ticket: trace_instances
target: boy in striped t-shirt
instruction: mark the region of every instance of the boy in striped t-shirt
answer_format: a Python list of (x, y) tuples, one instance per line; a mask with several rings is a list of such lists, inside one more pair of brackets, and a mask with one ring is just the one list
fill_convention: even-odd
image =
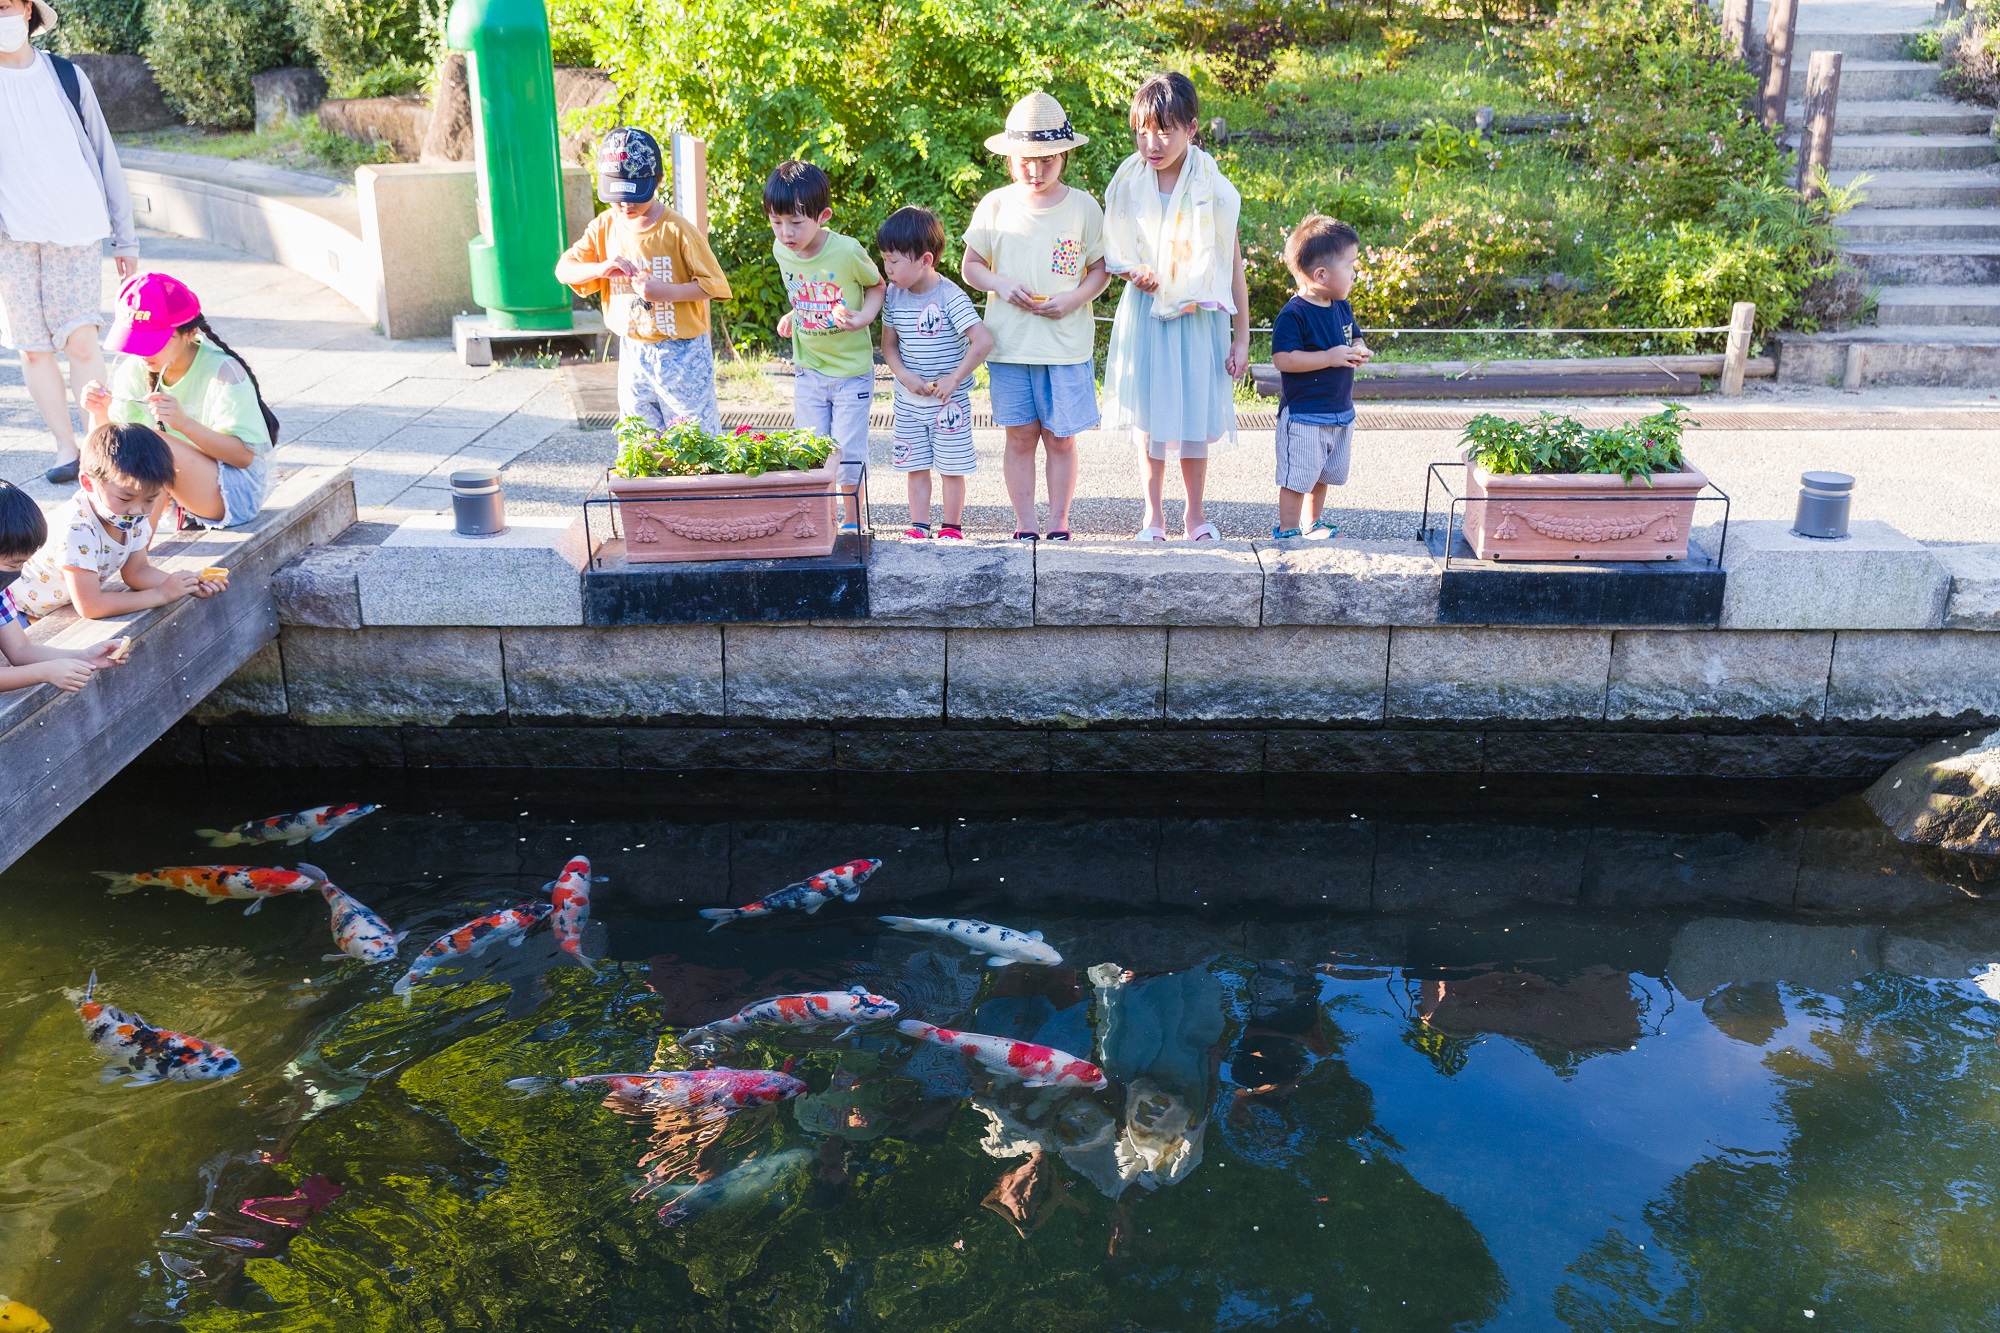
[(976, 470), (967, 382), (992, 349), (995, 339), (962, 289), (936, 272), (947, 239), (940, 222), (927, 208), (905, 207), (890, 215), (878, 232), (877, 243), (889, 289), (883, 311), (882, 355), (895, 380), (892, 466), (907, 476), (911, 523), (904, 536), (913, 539), (930, 539), (931, 473), (934, 468), (942, 477), (943, 518), (936, 536), (960, 540), (966, 476)]

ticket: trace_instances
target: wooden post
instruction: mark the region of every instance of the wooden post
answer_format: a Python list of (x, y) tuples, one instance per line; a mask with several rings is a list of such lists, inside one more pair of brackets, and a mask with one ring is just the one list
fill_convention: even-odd
[(1804, 198), (1813, 199), (1819, 195), (1819, 182), (1830, 165), (1834, 135), (1842, 53), (1833, 51), (1815, 51), (1811, 56), (1799, 149), (1797, 189)]
[(1723, 0), (1721, 27), (1725, 44), (1740, 63), (1748, 59), (1753, 0)]
[(1742, 396), (1746, 369), (1755, 324), (1756, 306), (1754, 302), (1738, 302), (1733, 305), (1721, 376), (1720, 391), (1724, 397)]
[(1790, 69), (1796, 32), (1797, 0), (1770, 0), (1765, 41), (1767, 59), (1762, 92), (1762, 120), (1766, 127), (1775, 127), (1783, 122), (1788, 95)]

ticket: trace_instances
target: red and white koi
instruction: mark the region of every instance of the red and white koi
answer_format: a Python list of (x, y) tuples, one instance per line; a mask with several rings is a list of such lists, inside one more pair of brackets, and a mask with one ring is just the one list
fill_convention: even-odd
[(898, 916), (880, 916), (880, 920), (898, 931), (928, 933), (955, 939), (978, 953), (988, 954), (987, 964), (998, 967), (1024, 962), (1052, 966), (1061, 965), (1062, 957), (1058, 951), (1044, 942), (1041, 931), (1023, 932), (973, 919), (937, 918), (913, 918)]
[(1060, 1050), (1028, 1042), (943, 1028), (907, 1019), (897, 1025), (904, 1035), (961, 1051), (998, 1079), (1027, 1086), (1102, 1090), (1108, 1082), (1100, 1067)]
[(380, 917), (356, 899), (337, 887), (316, 867), (300, 862), (300, 870), (319, 877), (319, 890), (330, 908), (330, 927), (335, 945), (340, 952), (322, 956), (329, 961), (349, 957), (371, 964), (395, 961), (400, 943), (407, 937), (407, 932), (396, 932)]
[(590, 903), (591, 867), (587, 857), (577, 856), (568, 862), (559, 878), (549, 887), (553, 902), (552, 928), (560, 949), (594, 972), (596, 966), (583, 954), (582, 933), (589, 916)]
[(562, 1081), (533, 1076), (507, 1080), (507, 1086), (533, 1096), (559, 1087), (566, 1092), (597, 1088), (627, 1109), (646, 1112), (663, 1111), (730, 1112), (774, 1104), (801, 1095), (806, 1086), (800, 1079), (779, 1071), (713, 1068), (709, 1069), (576, 1076)]
[(243, 823), (225, 831), (210, 829), (196, 829), (196, 836), (207, 839), (210, 847), (225, 848), (249, 844), (280, 843), (292, 845), (307, 841), (319, 842), (352, 823), (378, 810), (380, 806), (349, 803), (318, 807), (304, 811)]
[(731, 1038), (758, 1027), (785, 1027), (803, 1029), (840, 1025), (842, 1037), (859, 1025), (892, 1018), (901, 1010), (897, 1002), (869, 993), (865, 987), (857, 985), (846, 991), (825, 991), (782, 995), (760, 1000), (740, 1009), (735, 1014), (688, 1031), (679, 1038), (681, 1044), (695, 1050), (712, 1049), (718, 1038)]
[(406, 973), (391, 990), (407, 1000), (415, 984), (436, 968), (449, 962), (476, 958), (502, 942), (518, 948), (529, 933), (555, 910), (549, 903), (530, 902), (482, 916), (462, 924), (440, 937), (420, 953)]
[(267, 898), (314, 890), (321, 880), (307, 871), (234, 865), (172, 867), (137, 873), (94, 872), (111, 883), (108, 893), (118, 895), (154, 887), (185, 892), (214, 904), (229, 900), (252, 900), (244, 915), (256, 914)]
[(131, 1014), (93, 1000), (96, 977), (94, 971), (78, 1010), (91, 1044), (112, 1060), (104, 1068), (101, 1081), (108, 1083), (124, 1077), (127, 1087), (149, 1085), (163, 1080), (192, 1082), (227, 1078), (241, 1071), (241, 1062), (231, 1051), (192, 1036), (154, 1027), (136, 1014)]
[(785, 887), (741, 908), (707, 908), (700, 911), (701, 917), (714, 921), (711, 931), (739, 918), (760, 916), (778, 910), (802, 910), (808, 914), (815, 913), (828, 902), (839, 898), (851, 903), (859, 897), (860, 886), (880, 868), (883, 863), (878, 859), (862, 858), (818, 873), (804, 880)]

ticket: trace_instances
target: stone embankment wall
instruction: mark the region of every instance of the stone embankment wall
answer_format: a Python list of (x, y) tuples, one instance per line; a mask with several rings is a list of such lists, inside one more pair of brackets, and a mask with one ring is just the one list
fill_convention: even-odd
[(868, 621), (593, 628), (583, 624), (580, 534), (562, 530), (485, 547), (432, 534), (309, 551), (274, 583), (283, 634), (163, 742), (154, 758), (226, 764), (929, 770), (1500, 771), (1872, 776), (1924, 739), (2000, 720), (2000, 547), (1927, 548), (1878, 523), (1857, 523), (1851, 542), (1810, 544), (1776, 523), (1742, 522), (1728, 530), (1726, 599), (1720, 627), (1547, 627), (1438, 625), (1439, 566), (1416, 541), (1181, 545), (878, 542), (873, 551)]

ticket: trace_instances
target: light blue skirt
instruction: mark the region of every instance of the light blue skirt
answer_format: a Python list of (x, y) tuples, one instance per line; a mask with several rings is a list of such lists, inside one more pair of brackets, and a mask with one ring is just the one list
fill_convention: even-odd
[(1153, 297), (1128, 283), (1115, 314), (1104, 383), (1111, 430), (1141, 434), (1154, 446), (1186, 444), (1232, 444), (1235, 437), (1234, 389), (1226, 368), (1232, 318), (1226, 311), (1201, 309), (1166, 322), (1152, 318)]

